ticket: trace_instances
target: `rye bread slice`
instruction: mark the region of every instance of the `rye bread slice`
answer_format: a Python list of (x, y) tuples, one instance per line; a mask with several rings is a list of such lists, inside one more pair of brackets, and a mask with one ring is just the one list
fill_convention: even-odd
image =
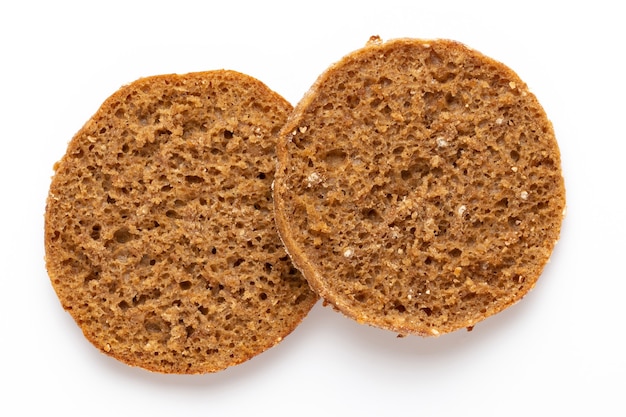
[(45, 215), (46, 262), (51, 282), (63, 306), (80, 326), (87, 339), (101, 351), (125, 363), (161, 373), (208, 373), (241, 363), (283, 340), (301, 321), (318, 299), (286, 255), (274, 225), (271, 186), (274, 177), (276, 135), (293, 108), (288, 102), (254, 78), (232, 71), (214, 71), (179, 75), (164, 75), (140, 79), (114, 92), (69, 143), (66, 155), (55, 165)]
[(367, 46), (344, 57), (321, 75), (296, 108), (281, 132), (277, 149), (279, 163), (274, 186), (275, 214), (278, 230), (291, 257), (315, 291), (338, 310), (357, 321), (401, 333), (434, 336), (472, 326), (518, 301), (535, 285), (558, 239), (565, 205), (565, 192), (558, 148), (553, 129), (541, 105), (520, 78), (508, 67), (459, 43), (447, 40), (398, 39), (384, 43), (374, 37)]

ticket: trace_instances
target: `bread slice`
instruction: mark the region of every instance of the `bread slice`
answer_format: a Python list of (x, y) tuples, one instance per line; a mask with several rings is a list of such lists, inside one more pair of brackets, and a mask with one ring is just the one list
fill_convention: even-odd
[(375, 37), (365, 47), (346, 56), (321, 75), (296, 108), (281, 132), (277, 149), (279, 164), (273, 189), (278, 230), (290, 255), (314, 290), (337, 309), (357, 321), (404, 334), (434, 336), (471, 326), (520, 300), (535, 285), (559, 236), (566, 201), (558, 148), (553, 129), (537, 99), (511, 69), (459, 43), (446, 40), (399, 39), (383, 43)]
[(87, 339), (103, 352), (127, 364), (162, 373), (204, 373), (217, 371), (245, 361), (279, 342), (296, 327), (318, 299), (286, 255), (274, 226), (271, 186), (274, 177), (276, 135), (292, 110), (291, 105), (256, 79), (230, 70), (163, 76), (142, 78), (112, 94), (70, 142), (66, 154), (55, 166), (45, 213), (45, 242), (47, 270), (60, 301), (82, 329)]

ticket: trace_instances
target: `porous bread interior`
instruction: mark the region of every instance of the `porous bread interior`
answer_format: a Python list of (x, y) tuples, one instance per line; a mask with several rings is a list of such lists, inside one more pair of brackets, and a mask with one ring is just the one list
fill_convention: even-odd
[(278, 147), (279, 164), (274, 187), (277, 225), (281, 236), (294, 261), (317, 292), (339, 310), (358, 321), (398, 332), (434, 336), (471, 326), (521, 299), (535, 284), (558, 239), (565, 202), (565, 193), (558, 148), (551, 123), (534, 95), (511, 69), (458, 43), (444, 40), (427, 41), (403, 39), (382, 43), (375, 42), (347, 56), (321, 75), (299, 104), (281, 132)]
[(148, 77), (124, 87), (108, 99), (71, 142), (63, 159), (56, 165), (47, 204), (45, 236), (47, 269), (63, 307), (69, 311), (90, 341), (102, 351), (130, 365), (167, 373), (210, 373), (244, 361), (274, 345), (293, 330), (318, 299), (287, 256), (278, 237), (273, 220), (271, 185), (274, 177), (276, 134), (293, 108), (284, 99), (253, 78), (231, 71)]

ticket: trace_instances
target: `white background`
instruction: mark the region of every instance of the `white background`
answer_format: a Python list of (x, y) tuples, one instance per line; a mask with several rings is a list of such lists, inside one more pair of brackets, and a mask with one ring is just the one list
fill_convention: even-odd
[[(358, 1), (348, 6), (338, 1), (284, 2), (262, 1), (246, 2), (133, 1), (72, 2), (58, 1), (4, 1), (0, 7), (0, 176), (2, 180), (0, 208), (0, 415), (124, 416), (223, 415), (357, 415), (362, 416), (455, 415), (472, 416), (591, 415), (598, 416), (625, 415), (626, 346), (623, 335), (626, 288), (624, 176), (626, 100), (624, 68), (625, 14), (615, 1), (481, 1)], [(434, 339), (396, 338), (394, 334), (357, 324), (319, 303), (285, 342), (245, 363), (216, 374), (195, 376), (161, 375), (129, 367), (101, 354), (86, 341), (70, 316), (61, 309), (44, 268), (43, 216), (53, 163), (62, 157), (69, 139), (119, 86), (146, 75), (228, 68), (254, 75), (294, 104), (328, 65), (363, 45), (373, 33), (385, 39), (403, 37), (456, 39), (512, 67), (537, 95), (554, 124), (560, 147), (567, 190), (568, 212), (556, 250), (537, 286), (522, 302), (476, 326), (473, 332), (462, 331)]]

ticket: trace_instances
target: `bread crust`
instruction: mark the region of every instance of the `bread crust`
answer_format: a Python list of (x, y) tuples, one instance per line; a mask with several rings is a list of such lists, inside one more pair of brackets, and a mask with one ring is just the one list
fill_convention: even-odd
[(346, 56), (322, 73), (300, 102), (279, 134), (277, 171), (274, 187), (275, 217), (279, 234), (291, 257), (315, 291), (338, 310), (357, 321), (403, 334), (434, 336), (469, 327), (517, 302), (534, 287), (559, 237), (565, 204), (565, 191), (560, 164), (560, 155), (553, 128), (537, 99), (511, 68), (457, 42), (448, 40), (396, 39), (384, 43), (374, 37), (365, 47)]
[(180, 75), (174, 74), (142, 78), (116, 91), (72, 139), (63, 158), (56, 164), (45, 212), (46, 267), (61, 304), (80, 326), (87, 339), (101, 351), (129, 365), (156, 372), (189, 374), (215, 372), (245, 361), (283, 340), (301, 321), (318, 299), (285, 254), (273, 222), (271, 185), (274, 176), (276, 134), (293, 108), (289, 103), (258, 80), (234, 71), (221, 70)]

